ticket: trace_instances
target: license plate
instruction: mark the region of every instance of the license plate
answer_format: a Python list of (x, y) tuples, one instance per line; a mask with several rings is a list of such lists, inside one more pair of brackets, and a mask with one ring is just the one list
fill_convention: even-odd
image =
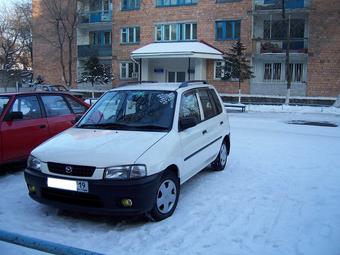
[(86, 181), (82, 181), (68, 180), (52, 178), (48, 177), (47, 182), (47, 186), (51, 188), (55, 188), (60, 189), (74, 191), (79, 192), (83, 192), (87, 193), (88, 191), (88, 182)]

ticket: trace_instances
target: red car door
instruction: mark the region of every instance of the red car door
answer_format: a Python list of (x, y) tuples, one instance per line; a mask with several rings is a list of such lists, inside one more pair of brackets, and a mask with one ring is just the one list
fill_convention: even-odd
[[(41, 107), (37, 97), (33, 95), (20, 95), (15, 97), (14, 101), (5, 115), (1, 125), (2, 147), (2, 163), (26, 159), (33, 149), (49, 137), (48, 126), (47, 120), (43, 115)], [(14, 115), (16, 112), (17, 118), (11, 120), (10, 115)], [(20, 113), (22, 118), (18, 118), (18, 113)]]
[(41, 95), (41, 97), (45, 110), (50, 133), (50, 136), (53, 136), (73, 126), (74, 125), (75, 115), (64, 98), (62, 94), (49, 94), (45, 95)]

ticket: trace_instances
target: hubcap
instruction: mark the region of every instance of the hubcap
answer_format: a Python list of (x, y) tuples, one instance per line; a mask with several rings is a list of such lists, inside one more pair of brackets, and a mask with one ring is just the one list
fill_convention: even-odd
[(220, 150), (220, 162), (221, 166), (224, 166), (226, 164), (227, 158), (227, 149), (225, 144), (223, 143)]
[(163, 214), (169, 213), (173, 207), (175, 203), (177, 194), (177, 191), (175, 183), (171, 180), (165, 180), (160, 186), (158, 191), (157, 198), (157, 207), (159, 211)]

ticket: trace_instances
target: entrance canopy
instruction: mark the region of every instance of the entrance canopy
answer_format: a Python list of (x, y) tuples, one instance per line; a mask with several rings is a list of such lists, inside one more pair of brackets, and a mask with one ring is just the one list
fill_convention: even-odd
[(218, 59), (223, 60), (222, 52), (204, 43), (200, 42), (171, 42), (167, 43), (152, 43), (142, 47), (136, 50), (131, 53), (131, 57), (134, 59), (139, 59), (172, 58), (191, 58), (214, 59)]

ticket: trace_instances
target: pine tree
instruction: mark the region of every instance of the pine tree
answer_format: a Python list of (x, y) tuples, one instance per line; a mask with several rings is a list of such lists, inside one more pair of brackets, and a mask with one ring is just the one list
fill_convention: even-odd
[(224, 75), (222, 75), (222, 79), (224, 80), (237, 79), (239, 84), (239, 97), (238, 102), (241, 103), (241, 82), (248, 80), (254, 77), (250, 63), (245, 54), (246, 48), (239, 40), (238, 42), (234, 43), (229, 51), (230, 52), (225, 53), (224, 59), (225, 63), (224, 68)]
[(84, 66), (84, 72), (82, 73), (82, 77), (81, 81), (86, 82), (90, 82), (92, 86), (92, 88), (94, 88), (94, 84), (102, 84), (107, 83), (110, 81), (111, 77), (111, 73), (108, 67), (107, 67), (103, 64), (101, 64), (97, 56), (93, 55), (87, 60)]

